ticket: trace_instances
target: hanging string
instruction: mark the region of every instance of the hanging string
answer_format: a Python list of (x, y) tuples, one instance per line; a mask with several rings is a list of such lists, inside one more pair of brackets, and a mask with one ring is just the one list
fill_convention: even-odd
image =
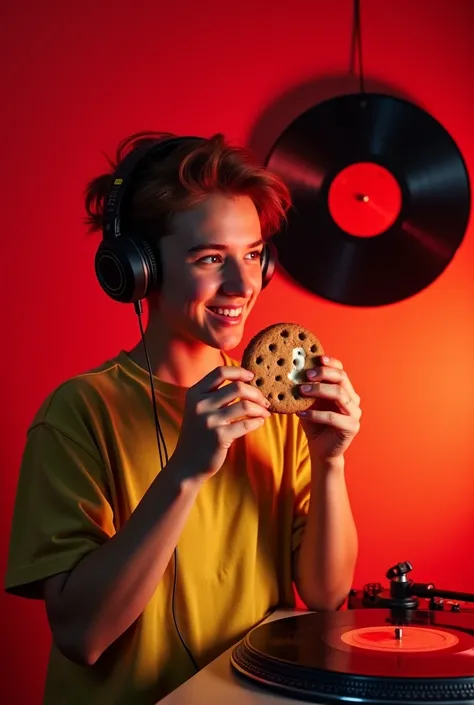
[(360, 0), (354, 0), (352, 45), (351, 58), (351, 65), (352, 73), (356, 73), (355, 69), (356, 61), (356, 57), (357, 55), (357, 60), (359, 84), (360, 93), (364, 95), (365, 91), (362, 44), (362, 35), (360, 9)]

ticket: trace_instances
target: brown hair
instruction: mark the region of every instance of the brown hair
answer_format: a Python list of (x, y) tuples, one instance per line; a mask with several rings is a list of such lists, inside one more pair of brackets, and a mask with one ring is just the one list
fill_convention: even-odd
[[(122, 210), (123, 230), (133, 226), (133, 231), (146, 237), (163, 235), (169, 232), (169, 220), (174, 213), (190, 209), (198, 205), (210, 194), (248, 195), (253, 200), (260, 218), (263, 237), (270, 237), (279, 229), (291, 204), (290, 194), (286, 186), (280, 178), (265, 168), (254, 163), (249, 152), (243, 148), (228, 145), (222, 134), (216, 134), (208, 139), (204, 138), (199, 142), (185, 139), (161, 159), (157, 157), (143, 160), (143, 166), (134, 178), (133, 185), (124, 199)], [(85, 194), (86, 222), (91, 233), (102, 229), (105, 200), (112, 184), (113, 173), (125, 156), (135, 149), (147, 143), (151, 145), (176, 136), (169, 133), (140, 132), (126, 138), (119, 144), (114, 161), (107, 157), (112, 172), (93, 178), (87, 185)]]

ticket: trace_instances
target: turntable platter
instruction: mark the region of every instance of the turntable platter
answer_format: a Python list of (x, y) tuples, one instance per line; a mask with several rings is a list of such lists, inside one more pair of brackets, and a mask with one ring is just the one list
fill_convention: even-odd
[(312, 613), (295, 616), (258, 626), (232, 651), (231, 664), (239, 674), (269, 688), (302, 699), (318, 702), (350, 701), (372, 703), (474, 703), (474, 614), (459, 614), (424, 611), (412, 611), (406, 620), (395, 619), (389, 609), (372, 609), (330, 613)]

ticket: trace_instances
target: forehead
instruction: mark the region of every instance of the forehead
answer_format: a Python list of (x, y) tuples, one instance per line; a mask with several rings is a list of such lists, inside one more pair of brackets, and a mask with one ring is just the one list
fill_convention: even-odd
[(211, 243), (219, 243), (223, 245), (236, 245), (244, 247), (248, 243), (253, 242), (261, 236), (260, 221), (257, 210), (250, 196), (227, 196), (220, 194), (213, 194), (197, 207), (188, 211), (176, 214), (173, 218), (172, 235), (169, 240), (186, 247)]

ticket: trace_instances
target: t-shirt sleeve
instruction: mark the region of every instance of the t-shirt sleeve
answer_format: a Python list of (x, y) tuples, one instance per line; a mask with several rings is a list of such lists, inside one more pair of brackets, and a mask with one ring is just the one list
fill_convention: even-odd
[(98, 452), (93, 452), (51, 424), (43, 421), (32, 426), (28, 434), (21, 464), (12, 524), (5, 587), (8, 592), (26, 597), (42, 597), (41, 581), (47, 577), (73, 568), (84, 556), (104, 542), (114, 534), (113, 514), (106, 474)]
[(295, 418), (295, 450), (294, 454), (295, 460), (294, 491), (294, 514), (292, 532), (292, 549), (293, 553), (300, 547), (308, 512), (310, 497), (311, 463), (306, 435), (303, 430), (300, 423)]

